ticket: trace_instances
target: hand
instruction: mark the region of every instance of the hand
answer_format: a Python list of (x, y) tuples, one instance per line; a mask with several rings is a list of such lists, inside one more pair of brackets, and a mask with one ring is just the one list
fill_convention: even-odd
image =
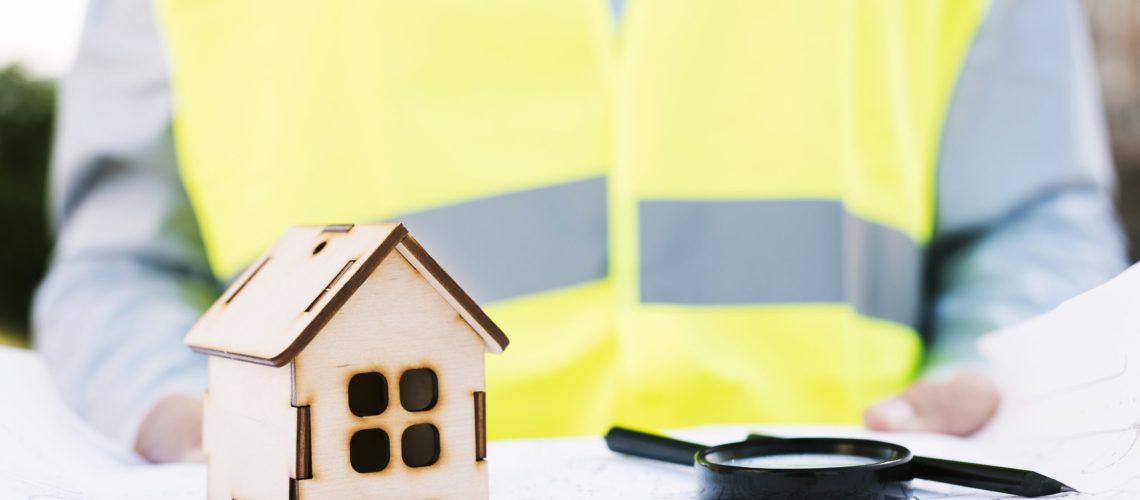
[(198, 461), (204, 461), (204, 455), (202, 451), (202, 418), (203, 408), (201, 400), (181, 395), (172, 395), (161, 399), (145, 416), (139, 428), (135, 444), (135, 451), (148, 460), (156, 463)]
[(951, 378), (943, 380), (924, 379), (913, 384), (900, 395), (880, 402), (867, 408), (864, 413), (864, 422), (869, 429), (880, 431), (934, 432), (962, 436), (970, 435), (986, 424), (995, 414), (1000, 402), (1000, 395), (995, 385), (987, 377), (976, 371), (964, 371)]

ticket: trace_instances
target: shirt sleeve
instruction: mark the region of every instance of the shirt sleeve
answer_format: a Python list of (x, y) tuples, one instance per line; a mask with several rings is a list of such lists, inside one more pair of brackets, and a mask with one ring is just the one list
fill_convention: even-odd
[(178, 175), (170, 132), (171, 102), (163, 52), (150, 0), (108, 0), (89, 3), (82, 42), (74, 67), (61, 84), (55, 148), (50, 179), (53, 224), (57, 232), (57, 245), (49, 272), (36, 294), (33, 315), (36, 347), (42, 352), (66, 400), (98, 429), (132, 448), (139, 422), (158, 399), (174, 393), (200, 397), (205, 386), (205, 359), (186, 348), (180, 339), (220, 289), (209, 270), (194, 216)]
[(1003, 0), (992, 4), (965, 62), (948, 112), (939, 161), (937, 219), (930, 257), (931, 303), (929, 328), (934, 332), (927, 370), (938, 370), (977, 359), (973, 343), (980, 335), (1047, 311), (1067, 299), (1109, 279), (1127, 267), (1125, 241), (1117, 219), (1112, 198), (1115, 184), (1085, 18), (1079, 3), (1069, 0)]

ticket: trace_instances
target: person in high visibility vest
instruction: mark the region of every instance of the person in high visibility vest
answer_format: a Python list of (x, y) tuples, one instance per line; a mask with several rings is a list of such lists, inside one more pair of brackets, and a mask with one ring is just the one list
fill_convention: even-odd
[(613, 422), (658, 428), (713, 423), (857, 423), (879, 429), (971, 433), (993, 415), (999, 395), (983, 375), (961, 369), (978, 363), (971, 344), (979, 335), (1037, 314), (1117, 274), (1125, 265), (1124, 242), (1112, 208), (1113, 177), (1084, 21), (1078, 2), (1065, 0), (800, 2), (556, 0), (319, 2), (94, 0), (74, 69), (64, 82), (51, 185), (59, 246), (34, 308), (36, 339), (69, 402), (99, 429), (155, 461), (189, 459), (197, 454), (206, 362), (179, 341), (207, 303), (289, 224), (401, 220), (512, 337), (511, 353), (487, 363), (491, 438), (598, 433)]

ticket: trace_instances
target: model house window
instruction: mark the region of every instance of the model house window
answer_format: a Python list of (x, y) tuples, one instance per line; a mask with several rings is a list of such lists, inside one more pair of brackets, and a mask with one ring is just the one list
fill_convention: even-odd
[[(401, 406), (406, 410), (413, 413), (428, 412), (436, 406), (438, 399), (438, 380), (434, 371), (428, 368), (418, 368), (405, 371), (400, 377), (399, 386)], [(424, 422), (414, 424), (406, 428), (401, 435), (401, 452), (404, 464), (410, 467), (425, 467), (436, 463), (440, 454), (440, 435), (438, 429), (431, 423)]]
[(384, 411), (388, 404), (388, 391), (386, 378), (382, 374), (375, 372), (367, 372), (354, 375), (350, 380), (348, 387), (349, 408), (354, 415), (361, 417), (378, 415)]
[(405, 371), (399, 380), (400, 401), (403, 408), (411, 412), (427, 411), (434, 407), (438, 398), (438, 380), (433, 370), (426, 368), (419, 368)]
[(422, 467), (432, 465), (438, 460), (440, 447), (438, 429), (433, 425), (426, 422), (409, 426), (403, 433), (401, 440), (402, 457), (405, 464), (410, 467)]
[(350, 462), (353, 469), (359, 473), (369, 473), (381, 471), (388, 466), (390, 453), (390, 444), (388, 434), (380, 429), (364, 429), (354, 433), (350, 441)]
[[(398, 385), (398, 397), (401, 407), (411, 413), (428, 417), (432, 409), (436, 407), (439, 397), (438, 378), (431, 368), (415, 368), (407, 370), (401, 374)], [(384, 430), (376, 427), (356, 431), (352, 436), (349, 443), (350, 462), (353, 469), (359, 473), (379, 472), (388, 466), (391, 453), (390, 435)], [(352, 375), (348, 385), (348, 402), (351, 412), (358, 417), (366, 418), (379, 415), (387, 409), (389, 398), (387, 380), (380, 372), (365, 372)], [(434, 464), (439, 460), (441, 447), (439, 430), (433, 423), (421, 422), (407, 426), (400, 434), (400, 447), (403, 463), (409, 467), (426, 467)]]

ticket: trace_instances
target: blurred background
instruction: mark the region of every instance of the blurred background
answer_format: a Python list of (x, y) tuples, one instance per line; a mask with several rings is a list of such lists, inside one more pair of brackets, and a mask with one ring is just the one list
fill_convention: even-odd
[[(55, 83), (66, 73), (78, 45), (85, 0), (0, 0), (0, 229), (4, 236), (0, 241), (0, 345), (23, 345), (27, 343), (30, 297), (46, 266), (51, 246), (48, 224), (45, 184), (53, 126)], [(1132, 261), (1140, 260), (1140, 3), (1133, 0), (1084, 0), (1091, 23), (1114, 157), (1120, 180), (1118, 207), (1131, 241)]]
[(0, 0), (0, 229), (4, 236), (0, 240), (0, 344), (26, 344), (31, 295), (45, 268), (50, 249), (45, 184), (53, 126), (55, 83), (68, 69), (78, 44), (86, 0)]

